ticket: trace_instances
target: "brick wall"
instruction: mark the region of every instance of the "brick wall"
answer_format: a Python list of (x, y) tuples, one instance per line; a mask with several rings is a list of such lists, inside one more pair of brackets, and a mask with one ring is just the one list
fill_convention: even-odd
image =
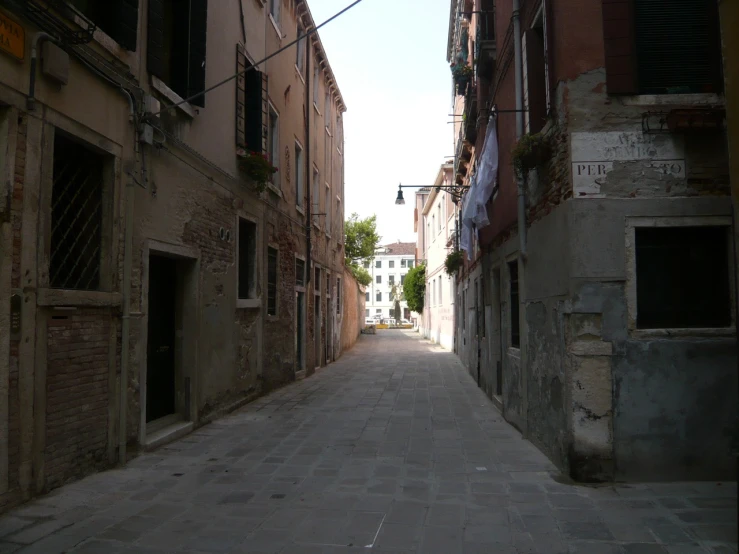
[(103, 468), (107, 465), (107, 457), (108, 395), (109, 378), (108, 371), (110, 331), (111, 319), (109, 313), (103, 310), (81, 310), (71, 315), (49, 317), (47, 339), (47, 396), (45, 466), (46, 486), (52, 488), (59, 486), (69, 479), (74, 479)]

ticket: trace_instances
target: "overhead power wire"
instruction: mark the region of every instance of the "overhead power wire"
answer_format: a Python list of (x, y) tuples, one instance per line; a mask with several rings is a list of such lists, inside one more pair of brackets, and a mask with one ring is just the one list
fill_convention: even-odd
[(307, 40), (307, 38), (314, 34), (321, 28), (342, 15), (364, 0), (355, 0), (355, 1), (319, 25), (308, 31), (293, 41), (264, 58), (243, 70), (209, 87), (200, 92), (194, 94), (189, 97), (179, 101), (151, 115), (155, 116), (189, 102), (204, 95), (213, 90), (222, 86), (255, 68), (296, 44), (302, 40)]

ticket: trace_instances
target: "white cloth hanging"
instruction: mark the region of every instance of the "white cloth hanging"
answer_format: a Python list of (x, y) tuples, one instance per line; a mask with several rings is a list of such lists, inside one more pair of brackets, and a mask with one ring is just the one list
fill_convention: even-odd
[(487, 213), (487, 203), (492, 195), (495, 188), (497, 177), (499, 158), (496, 127), (497, 127), (497, 118), (492, 116), (488, 125), (484, 142), (482, 154), (477, 165), (476, 182), (476, 187), (474, 193), (475, 210), (473, 220), (474, 223), (478, 229), (489, 225), (490, 223)]

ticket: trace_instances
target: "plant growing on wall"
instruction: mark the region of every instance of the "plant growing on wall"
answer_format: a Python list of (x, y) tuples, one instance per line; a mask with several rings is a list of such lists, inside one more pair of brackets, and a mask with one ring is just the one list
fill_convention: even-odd
[(551, 156), (551, 146), (549, 138), (539, 132), (534, 134), (526, 134), (521, 137), (512, 152), (512, 159), (515, 172), (519, 177), (523, 178), (533, 169), (543, 166)]
[(448, 254), (445, 260), (445, 272), (450, 276), (456, 273), (461, 267), (463, 263), (463, 252), (459, 250), (454, 250)]
[(242, 171), (254, 184), (254, 188), (259, 192), (264, 191), (278, 169), (274, 167), (265, 154), (240, 149), (237, 153), (239, 162), (239, 166)]
[(424, 308), (425, 291), (426, 283), (425, 285), (426, 272), (425, 265), (421, 264), (408, 271), (403, 286), (404, 295), (409, 309), (418, 313), (422, 313)]

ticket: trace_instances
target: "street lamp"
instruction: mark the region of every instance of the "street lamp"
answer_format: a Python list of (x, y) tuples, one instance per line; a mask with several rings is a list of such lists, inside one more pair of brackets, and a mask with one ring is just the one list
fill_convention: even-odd
[(400, 183), (399, 186), (397, 197), (395, 203), (397, 205), (405, 205), (405, 201), (403, 195), (402, 189), (402, 185)]
[(437, 186), (405, 185), (399, 184), (398, 193), (395, 202), (396, 205), (405, 205), (402, 189), (405, 188), (416, 188), (435, 189), (439, 191), (443, 191), (452, 196), (452, 199), (455, 204), (461, 199), (468, 187), (458, 186)]

